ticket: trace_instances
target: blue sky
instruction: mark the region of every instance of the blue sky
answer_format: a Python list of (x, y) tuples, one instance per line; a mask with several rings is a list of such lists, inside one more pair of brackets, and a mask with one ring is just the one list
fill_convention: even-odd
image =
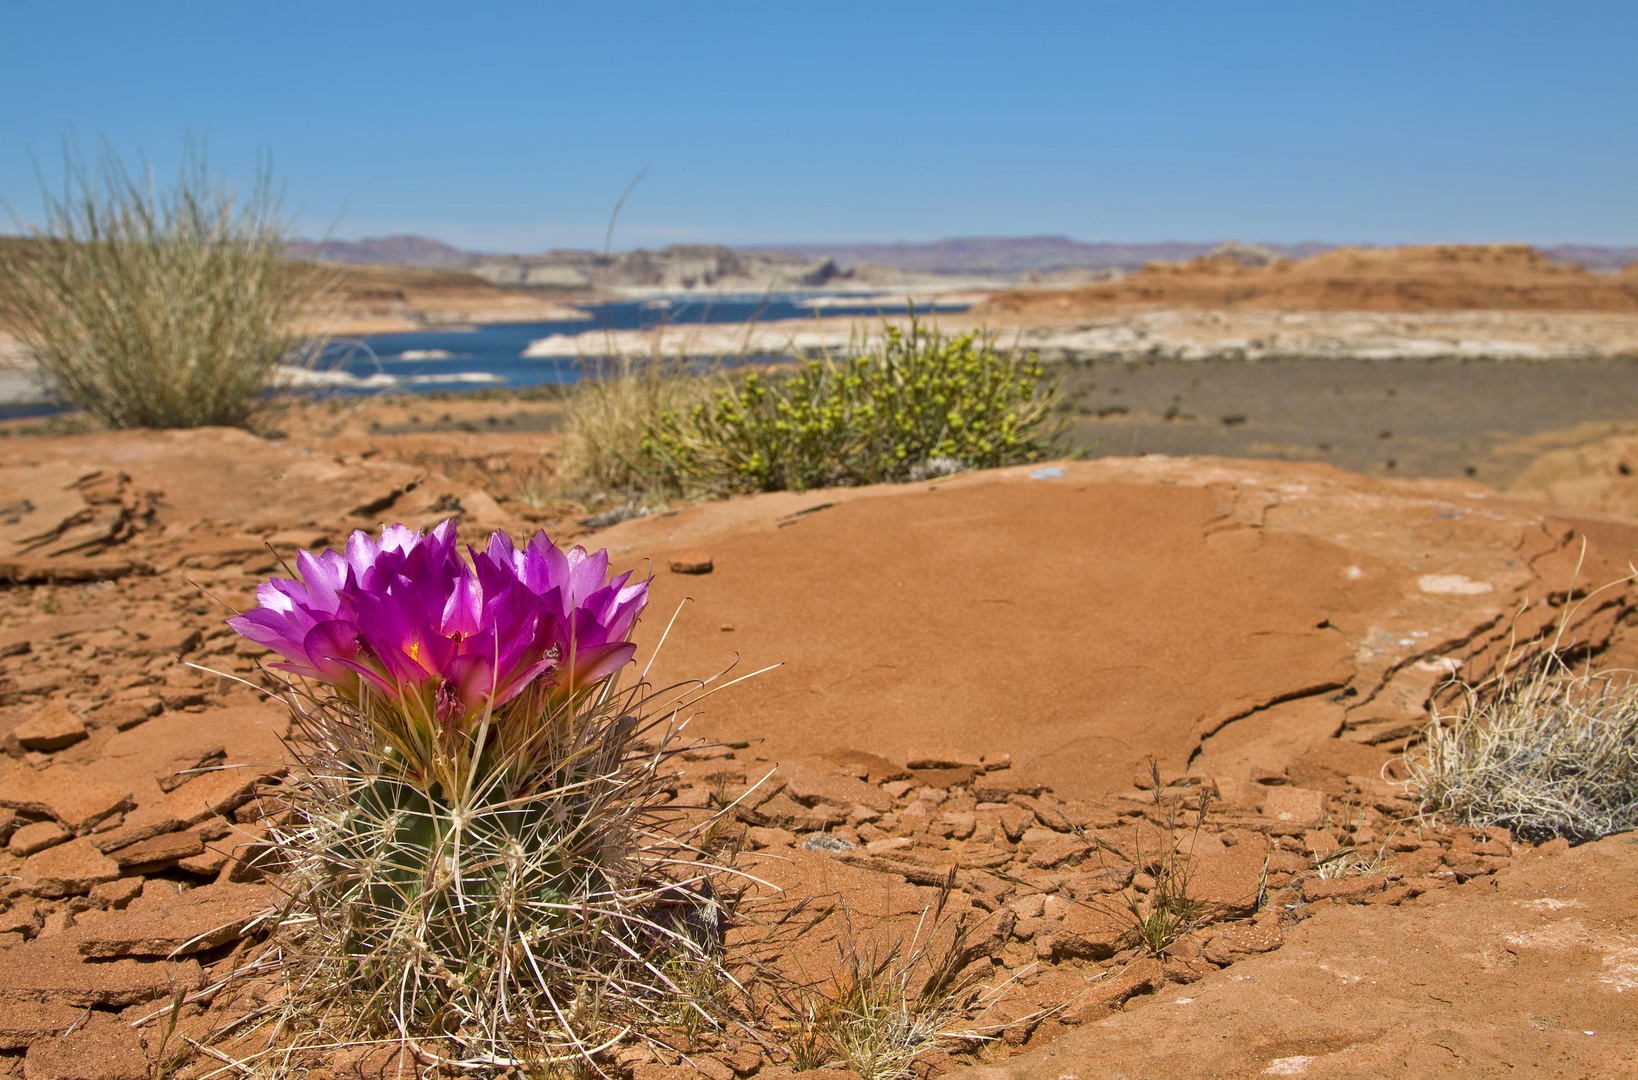
[(65, 131), (171, 169), (186, 133), (208, 139), (213, 164), (229, 176), (248, 177), (258, 150), (270, 151), (304, 231), (349, 237), (411, 231), (488, 251), (600, 245), (611, 207), (635, 173), (650, 169), (623, 213), (615, 247), (683, 242), (849, 241), (1056, 233), (1089, 240), (1217, 240), (1638, 242), (1638, 4), (1565, 2), (1265, 3), (704, 3), (321, 2), (0, 0), (0, 193), (28, 217), (39, 197), (30, 154), (56, 176)]

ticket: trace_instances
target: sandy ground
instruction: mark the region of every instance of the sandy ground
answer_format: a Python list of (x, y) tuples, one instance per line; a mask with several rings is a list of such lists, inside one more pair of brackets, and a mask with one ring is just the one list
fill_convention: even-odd
[(1549, 451), (1587, 444), (1617, 433), (1638, 414), (1638, 364), (1620, 359), (1541, 362), (1311, 359), (1303, 361), (1171, 363), (1098, 363), (1074, 366), (1066, 373), (1065, 388), (1077, 407), (1074, 440), (1096, 456), (1156, 453), (1320, 461), (1365, 474), (1389, 477), (1472, 477), (1499, 488), (1509, 488), (1536, 457)]

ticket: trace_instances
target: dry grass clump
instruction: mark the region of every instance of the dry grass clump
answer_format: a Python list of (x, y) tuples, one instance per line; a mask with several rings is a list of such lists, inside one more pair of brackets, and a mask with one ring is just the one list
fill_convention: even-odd
[(1638, 683), (1629, 672), (1576, 672), (1550, 649), (1478, 686), (1463, 686), (1454, 707), (1445, 712), (1436, 708), (1423, 745), (1409, 760), (1411, 790), (1420, 795), (1425, 810), (1473, 827), (1500, 825), (1532, 843), (1562, 837), (1578, 843), (1638, 827)]
[(961, 1025), (968, 1014), (989, 1004), (998, 994), (981, 987), (963, 971), (971, 958), (964, 927), (948, 925), (941, 917), (951, 886), (947, 883), (934, 909), (924, 912), (910, 940), (896, 937), (886, 944), (874, 937), (861, 941), (849, 920), (838, 942), (838, 956), (827, 980), (786, 988), (782, 993), (787, 1010), (797, 1017), (796, 1031), (787, 1048), (791, 1066), (799, 1071), (834, 1065), (850, 1069), (866, 1080), (896, 1080), (907, 1075), (917, 1055), (953, 1042), (968, 1042), (992, 1038), (994, 1032)]
[(94, 170), (70, 154), (64, 195), (43, 191), (44, 223), (0, 261), (0, 316), (38, 363), (47, 390), (66, 404), (78, 406), (109, 427), (191, 427), (205, 425), (244, 426), (269, 387), (277, 363), (301, 345), (292, 323), (318, 286), (312, 272), (283, 259), (286, 234), (268, 169), (261, 170), (247, 198), (208, 177), (204, 157), (189, 151), (172, 190), (161, 194), (128, 173), (117, 157), (105, 147)]
[(657, 356), (646, 359), (619, 358), (607, 361), (595, 371), (590, 371), (570, 389), (563, 435), (560, 479), (567, 491), (623, 496), (629, 503), (656, 502), (676, 493), (674, 485), (642, 466), (644, 433), (664, 414), (688, 411), (708, 397), (712, 387), (709, 379), (685, 369), (681, 361)]

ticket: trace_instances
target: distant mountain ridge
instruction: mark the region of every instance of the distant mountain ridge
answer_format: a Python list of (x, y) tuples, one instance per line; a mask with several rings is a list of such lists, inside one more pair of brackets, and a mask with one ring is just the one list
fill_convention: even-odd
[(352, 264), (390, 265), (435, 268), (459, 266), (472, 258), (473, 254), (438, 240), (411, 234), (397, 234), (386, 237), (361, 239), (354, 241), (333, 240), (315, 241), (302, 239), (292, 240), (287, 247), (293, 258)]
[[(743, 250), (799, 255), (811, 259), (829, 258), (844, 267), (861, 263), (877, 263), (908, 270), (932, 273), (989, 273), (1012, 274), (1078, 268), (1135, 270), (1154, 261), (1183, 261), (1212, 253), (1218, 243), (1170, 242), (1128, 244), (1078, 241), (1064, 236), (954, 238), (925, 243), (867, 244), (804, 244), (764, 245)], [(1280, 257), (1301, 258), (1333, 249), (1339, 245), (1320, 242), (1257, 245)]]
[[(1135, 271), (1152, 262), (1179, 262), (1205, 255), (1220, 247), (1217, 242), (1108, 243), (1079, 241), (1065, 236), (967, 237), (924, 242), (836, 244), (800, 243), (751, 245), (734, 248), (718, 245), (686, 245), (657, 252), (695, 257), (703, 251), (794, 257), (817, 262), (829, 260), (842, 269), (861, 264), (877, 264), (912, 273), (1013, 275), (1081, 268)], [(498, 259), (524, 259), (531, 262), (573, 264), (600, 261), (600, 252), (552, 252), (534, 256), (495, 256), (466, 251), (438, 240), (409, 234), (399, 234), (385, 237), (327, 241), (295, 240), (289, 244), (292, 256), (334, 262), (438, 268), (478, 268)], [(1638, 247), (1563, 244), (1538, 249), (1554, 261), (1578, 264), (1595, 271), (1618, 271), (1638, 260)], [(1299, 259), (1333, 250), (1342, 245), (1312, 241), (1292, 244), (1266, 243), (1255, 245), (1278, 257)], [(638, 251), (616, 255), (616, 260), (638, 255)]]

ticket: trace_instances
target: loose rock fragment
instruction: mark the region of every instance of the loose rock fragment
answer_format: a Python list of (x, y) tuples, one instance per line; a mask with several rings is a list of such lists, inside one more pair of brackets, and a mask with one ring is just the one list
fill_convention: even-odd
[(707, 552), (696, 550), (690, 550), (674, 554), (669, 561), (669, 569), (674, 573), (694, 575), (711, 573), (714, 568), (712, 556)]
[(123, 912), (105, 917), (76, 931), (79, 953), (92, 958), (181, 955), (207, 950), (236, 939), (254, 918), (269, 909), (269, 887), (220, 883), (192, 889), (171, 900), (139, 901)]
[(72, 838), (72, 833), (56, 820), (31, 823), (17, 829), (12, 835), (7, 845), (8, 850), (14, 854), (26, 857)]
[(87, 732), (83, 721), (62, 702), (51, 702), (30, 718), (19, 724), (12, 732), (22, 749), (44, 752), (52, 752), (63, 749), (86, 738)]
[(133, 808), (130, 790), (120, 788), (84, 775), (71, 766), (58, 765), (43, 771), (23, 770), (0, 779), (0, 805), (38, 817), (54, 817), (76, 832), (86, 829), (116, 813)]
[(88, 893), (96, 885), (120, 878), (120, 866), (99, 851), (86, 840), (79, 839), (43, 850), (29, 857), (18, 874), (21, 885), (28, 893), (47, 898), (57, 898)]

